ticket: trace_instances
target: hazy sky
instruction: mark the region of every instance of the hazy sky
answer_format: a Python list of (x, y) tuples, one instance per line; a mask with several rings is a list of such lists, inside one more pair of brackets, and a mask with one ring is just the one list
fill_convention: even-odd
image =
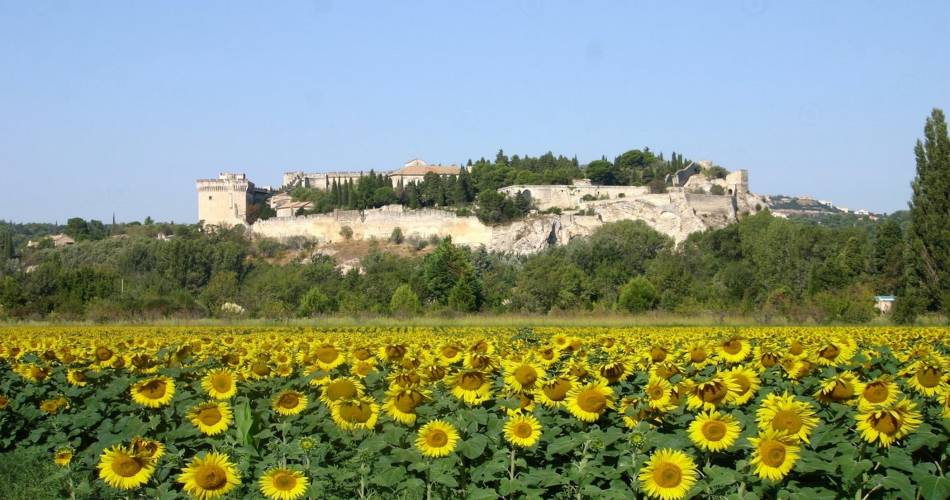
[(509, 154), (576, 154), (582, 163), (643, 146), (749, 170), (751, 189), (758, 193), (808, 194), (849, 207), (889, 212), (907, 207), (914, 170), (913, 146), (932, 107), (950, 107), (949, 2), (813, 1), (738, 0), (733, 2), (595, 1), (362, 2), (344, 1), (172, 2), (0, 0), (0, 220), (62, 222), (70, 216), (124, 221), (144, 219), (196, 221), (195, 179), (213, 177), (220, 171), (246, 172), (258, 185), (279, 184), (283, 170), (391, 169), (414, 157), (446, 163), (493, 155), (501, 147)]

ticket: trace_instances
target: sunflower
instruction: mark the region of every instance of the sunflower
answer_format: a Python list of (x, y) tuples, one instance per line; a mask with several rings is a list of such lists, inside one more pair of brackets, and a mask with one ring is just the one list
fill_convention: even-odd
[(84, 370), (78, 370), (72, 369), (67, 371), (67, 382), (71, 385), (79, 387), (83, 387), (87, 385), (87, 380)]
[(479, 405), (490, 398), (490, 389), (491, 381), (489, 376), (484, 372), (477, 370), (464, 370), (448, 378), (446, 382), (450, 388), (453, 395), (470, 406)]
[(56, 450), (53, 455), (53, 459), (55, 464), (63, 467), (67, 467), (69, 466), (75, 452), (70, 447), (65, 447)]
[(545, 406), (551, 408), (562, 406), (574, 384), (572, 378), (565, 376), (561, 376), (556, 378), (547, 380), (534, 390), (535, 399)]
[(895, 403), (861, 411), (856, 417), (857, 423), (857, 430), (861, 432), (862, 438), (869, 443), (873, 444), (877, 442), (879, 446), (888, 447), (896, 441), (911, 433), (920, 425), (922, 417), (914, 402), (905, 398)]
[(602, 382), (595, 382), (582, 386), (573, 388), (567, 397), (567, 406), (569, 411), (578, 419), (585, 422), (594, 422), (612, 405), (614, 394), (612, 389)]
[(59, 396), (59, 397), (43, 400), (39, 406), (40, 410), (48, 414), (55, 414), (61, 409), (70, 407), (69, 402), (66, 398)]
[(130, 447), (119, 444), (104, 450), (98, 463), (99, 477), (113, 488), (125, 490), (137, 488), (149, 480), (154, 471), (154, 462), (146, 458), (136, 456)]
[(939, 393), (941, 386), (946, 385), (943, 381), (945, 373), (937, 363), (923, 362), (916, 362), (906, 371), (909, 376), (905, 379), (905, 383), (909, 386), (916, 392), (927, 397), (933, 397)]
[(532, 390), (536, 385), (542, 381), (544, 374), (544, 370), (527, 359), (520, 362), (508, 362), (504, 364), (505, 368), (505, 372), (504, 381), (507, 387), (517, 392), (523, 392)]
[(370, 374), (376, 371), (376, 367), (375, 360), (371, 360), (364, 361), (357, 361), (352, 364), (350, 368), (350, 374), (355, 377), (364, 378)]
[(853, 357), (856, 350), (854, 346), (845, 340), (834, 340), (825, 343), (819, 346), (813, 359), (821, 366), (840, 366), (848, 363)]
[(808, 443), (810, 434), (820, 421), (809, 403), (797, 400), (786, 392), (781, 396), (770, 394), (763, 400), (762, 405), (756, 412), (756, 416), (759, 427), (785, 432), (791, 438)]
[(459, 436), (457, 431), (454, 426), (442, 420), (435, 420), (426, 424), (419, 430), (415, 445), (424, 456), (429, 457), (443, 457), (449, 455), (455, 448), (459, 440)]
[(276, 468), (268, 471), (259, 479), (260, 492), (269, 499), (276, 500), (293, 500), (304, 495), (309, 485), (309, 481), (301, 471), (285, 468)]
[(235, 395), (237, 391), (235, 376), (231, 371), (224, 369), (219, 369), (210, 372), (203, 377), (201, 384), (203, 390), (207, 392), (210, 397), (217, 399), (229, 399)]
[(689, 345), (684, 352), (686, 359), (690, 366), (698, 370), (704, 367), (715, 363), (714, 359), (710, 356), (709, 348), (705, 342), (700, 342)]
[(816, 398), (823, 403), (837, 402), (838, 403), (848, 403), (864, 391), (864, 385), (855, 374), (849, 371), (845, 371), (829, 379), (822, 381), (821, 385), (815, 394)]
[(165, 454), (165, 446), (159, 441), (136, 436), (132, 439), (130, 448), (133, 454), (138, 457), (155, 462)]
[(192, 408), (188, 413), (189, 420), (203, 433), (210, 436), (218, 434), (225, 431), (232, 421), (232, 414), (229, 406), (226, 402), (209, 401)]
[(363, 396), (363, 385), (357, 380), (350, 377), (332, 378), (324, 384), (320, 399), (325, 404), (329, 406), (338, 400), (351, 399)]
[(420, 389), (397, 389), (390, 390), (384, 403), (383, 408), (389, 416), (398, 422), (407, 425), (413, 425), (417, 417), (415, 409), (425, 401), (428, 397), (428, 393)]
[(378, 404), (370, 397), (363, 397), (359, 398), (349, 399), (335, 402), (331, 408), (331, 416), (333, 420), (337, 425), (345, 430), (356, 430), (360, 429), (371, 430), (375, 427), (378, 418), (379, 408)]
[(623, 359), (617, 359), (617, 360), (605, 363), (598, 369), (599, 375), (608, 383), (615, 383), (624, 380), (632, 373), (633, 368), (630, 362)]
[(0, 410), (6, 409), (9, 405), (10, 400), (7, 396), (0, 394)]
[(726, 361), (730, 363), (740, 363), (746, 359), (751, 354), (752, 350), (751, 344), (743, 339), (733, 337), (720, 344), (718, 351), (718, 356)]
[(664, 500), (672, 500), (684, 498), (697, 479), (697, 466), (690, 457), (682, 451), (670, 449), (659, 449), (653, 453), (640, 472), (638, 476), (644, 490), (649, 497)]
[(950, 419), (950, 389), (945, 388), (942, 393), (939, 397), (942, 403), (942, 410), (941, 414), (943, 419)]
[(299, 414), (307, 407), (308, 399), (306, 395), (294, 390), (284, 390), (272, 399), (272, 408), (279, 414), (285, 416), (290, 416)]
[(183, 484), (183, 489), (194, 498), (201, 500), (213, 499), (224, 495), (240, 484), (240, 476), (234, 465), (230, 463), (229, 458), (225, 453), (209, 452), (201, 456), (197, 456), (192, 459), (179, 476), (177, 481)]
[(753, 358), (754, 366), (759, 373), (763, 372), (779, 364), (782, 357), (780, 353), (772, 348), (760, 345), (755, 347)]
[(900, 391), (896, 384), (888, 378), (882, 377), (865, 384), (858, 401), (858, 406), (860, 410), (868, 410), (880, 406), (888, 406), (897, 400), (900, 393)]
[(651, 377), (644, 389), (645, 398), (651, 408), (663, 411), (667, 411), (673, 406), (671, 402), (672, 386), (668, 380), (658, 377)]
[(446, 366), (448, 366), (457, 363), (463, 359), (464, 355), (463, 349), (454, 344), (443, 344), (438, 350), (438, 362)]
[(694, 409), (713, 410), (723, 405), (731, 403), (735, 393), (739, 391), (738, 387), (731, 376), (729, 376), (724, 373), (721, 373), (703, 382), (697, 383), (693, 381), (689, 381), (685, 388), (688, 395), (686, 403), (690, 409)]
[(740, 406), (745, 404), (755, 396), (760, 386), (760, 380), (753, 370), (741, 366), (737, 366), (725, 372), (726, 376), (732, 379), (736, 387), (732, 395), (732, 399), (731, 403)]
[(542, 427), (538, 419), (531, 415), (520, 415), (509, 418), (504, 427), (504, 435), (507, 441), (516, 446), (527, 448), (535, 445), (540, 439)]
[(715, 452), (725, 450), (735, 443), (741, 432), (741, 426), (730, 414), (723, 414), (717, 411), (699, 413), (688, 428), (689, 436), (695, 445), (703, 450)]
[(133, 384), (130, 390), (133, 401), (141, 405), (151, 408), (157, 408), (169, 404), (175, 393), (175, 386), (174, 381), (169, 377), (163, 376), (142, 380)]
[(345, 362), (345, 357), (336, 346), (331, 343), (326, 343), (314, 349), (313, 353), (313, 359), (320, 369), (328, 372), (339, 366)]
[(793, 439), (781, 432), (771, 429), (767, 429), (755, 438), (749, 438), (749, 442), (754, 447), (750, 463), (755, 466), (755, 472), (760, 478), (778, 482), (789, 473), (799, 457), (800, 448)]

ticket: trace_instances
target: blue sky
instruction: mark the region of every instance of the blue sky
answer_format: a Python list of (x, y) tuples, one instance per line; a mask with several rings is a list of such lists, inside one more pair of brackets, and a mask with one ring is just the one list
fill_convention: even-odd
[(946, 54), (950, 2), (740, 0), (731, 2), (604, 1), (355, 2), (336, 0), (250, 2), (0, 1), (0, 220), (64, 222), (70, 216), (124, 221), (144, 219), (196, 221), (195, 180), (226, 171), (246, 172), (259, 185), (278, 184), (283, 170), (391, 169), (414, 157), (449, 163), (505, 152), (536, 155), (550, 150), (587, 161), (643, 146), (749, 170), (752, 190), (759, 193), (808, 194), (846, 206), (889, 212), (907, 207), (914, 170), (913, 146), (932, 107), (950, 107), (950, 61)]

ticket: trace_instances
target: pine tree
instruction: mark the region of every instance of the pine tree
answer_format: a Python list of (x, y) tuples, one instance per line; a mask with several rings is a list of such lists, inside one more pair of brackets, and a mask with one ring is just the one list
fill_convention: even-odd
[(950, 222), (950, 143), (950, 139), (943, 111), (935, 108), (926, 122), (923, 141), (918, 140), (915, 147), (917, 175), (912, 184), (913, 196), (910, 205), (910, 225), (908, 233), (909, 267), (907, 286), (915, 291), (920, 304), (930, 310), (950, 310)]

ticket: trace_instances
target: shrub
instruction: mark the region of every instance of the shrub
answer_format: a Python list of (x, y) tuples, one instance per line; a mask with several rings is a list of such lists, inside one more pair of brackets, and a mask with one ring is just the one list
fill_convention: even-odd
[(389, 240), (391, 243), (398, 244), (402, 244), (404, 240), (404, 236), (400, 227), (395, 227), (391, 233)]
[(718, 185), (713, 185), (710, 190), (710, 194), (715, 195), (725, 195), (725, 190), (722, 186)]
[(335, 309), (333, 301), (317, 287), (313, 287), (301, 298), (299, 309), (299, 314), (303, 316), (313, 316), (330, 313)]
[(410, 317), (416, 315), (421, 310), (421, 305), (418, 297), (406, 283), (397, 287), (392, 296), (390, 303), (390, 309), (393, 315), (401, 317)]
[(351, 227), (347, 226), (343, 226), (341, 229), (339, 234), (346, 240), (348, 240), (352, 239), (353, 235), (353, 231)]
[(624, 311), (636, 313), (643, 312), (654, 308), (657, 301), (657, 291), (651, 282), (644, 277), (639, 276), (632, 279), (623, 286), (620, 290), (617, 302), (617, 307)]

